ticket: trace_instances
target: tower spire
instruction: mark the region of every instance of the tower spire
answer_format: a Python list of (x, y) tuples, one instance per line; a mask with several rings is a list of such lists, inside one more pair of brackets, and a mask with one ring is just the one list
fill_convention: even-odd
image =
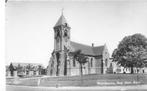
[(63, 9), (62, 7), (61, 11), (61, 15), (54, 27), (57, 27), (58, 26), (67, 24), (66, 20), (63, 14), (64, 7)]
[(64, 7), (63, 9), (62, 7), (61, 12), (62, 17), (63, 15)]

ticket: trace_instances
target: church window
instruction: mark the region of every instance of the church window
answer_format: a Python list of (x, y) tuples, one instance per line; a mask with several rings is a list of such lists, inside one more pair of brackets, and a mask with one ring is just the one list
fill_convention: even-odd
[(67, 49), (65, 45), (64, 47), (64, 51), (67, 51)]
[(93, 67), (93, 58), (91, 58), (91, 67)]
[(50, 74), (52, 75), (53, 71), (51, 68)]
[(108, 62), (106, 58), (105, 63), (105, 65), (106, 67)]
[(56, 39), (58, 37), (60, 37), (60, 31), (57, 31), (56, 35)]
[(64, 32), (64, 37), (67, 37), (68, 36), (67, 31), (66, 29)]
[(57, 66), (61, 65), (60, 64), (60, 59), (59, 61), (60, 55), (61, 54), (57, 52), (56, 54), (57, 62)]
[(67, 48), (65, 44), (64, 46), (64, 50), (67, 50)]
[(66, 28), (67, 27), (67, 23), (65, 23)]
[(76, 65), (76, 63), (74, 59), (73, 61), (73, 67), (77, 66)]

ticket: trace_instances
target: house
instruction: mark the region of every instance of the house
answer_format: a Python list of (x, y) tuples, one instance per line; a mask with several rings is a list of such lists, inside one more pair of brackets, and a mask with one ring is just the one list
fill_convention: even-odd
[[(113, 73), (131, 73), (131, 68), (125, 68), (117, 64), (117, 62), (112, 62), (113, 66)], [(134, 67), (133, 70), (134, 73), (147, 73), (147, 67), (139, 68)]]
[(27, 76), (36, 76), (41, 75), (41, 72), (40, 71), (44, 69), (42, 64), (34, 63), (17, 63), (13, 62), (15, 63), (10, 63), (10, 65), (7, 65), (6, 68), (6, 76), (11, 77), (9, 76), (13, 77), (16, 76), (14, 77), (20, 76), (18, 77)]

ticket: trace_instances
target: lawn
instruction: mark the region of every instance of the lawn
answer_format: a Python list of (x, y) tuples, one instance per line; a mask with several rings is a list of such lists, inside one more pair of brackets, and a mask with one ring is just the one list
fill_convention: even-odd
[(6, 91), (147, 91), (147, 85), (135, 86), (111, 86), (97, 87), (57, 87), (59, 88), (53, 87), (42, 87), (38, 86), (40, 87), (35, 86), (37, 87), (29, 86), (21, 86), (7, 85), (6, 87)]
[(56, 77), (40, 77), (42, 78), (38, 77), (34, 78), (18, 79), (14, 80), (11, 79), (11, 83), (7, 78), (7, 83), (9, 82), (9, 84), (21, 85), (30, 86), (38, 86), (38, 82), (39, 80), (37, 79), (40, 79), (39, 86), (55, 87), (60, 86), (58, 87), (67, 86), (100, 86), (107, 85), (105, 86), (112, 85), (110, 86), (123, 85), (134, 85), (147, 84), (147, 74), (107, 74), (101, 75), (94, 74), (92, 75), (76, 76), (74, 76), (70, 77), (72, 76)]

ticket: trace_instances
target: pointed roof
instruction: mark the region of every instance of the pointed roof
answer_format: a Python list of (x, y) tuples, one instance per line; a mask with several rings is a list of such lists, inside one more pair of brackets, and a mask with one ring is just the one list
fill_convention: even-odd
[(65, 17), (64, 18), (63, 13), (58, 20), (54, 27), (58, 26), (63, 25), (66, 23), (67, 23)]

